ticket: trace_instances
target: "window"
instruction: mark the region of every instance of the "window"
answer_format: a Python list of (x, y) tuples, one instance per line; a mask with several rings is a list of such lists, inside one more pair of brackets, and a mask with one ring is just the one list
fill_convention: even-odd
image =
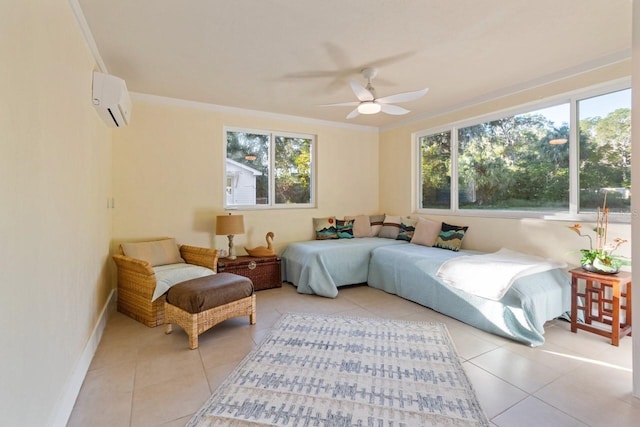
[(578, 100), (579, 126), (579, 136), (580, 140), (579, 157), (580, 210), (593, 212), (602, 204), (603, 192), (607, 192), (607, 205), (611, 212), (630, 213), (631, 137), (631, 89)]
[[(568, 209), (569, 205), (568, 189), (569, 185), (569, 151), (567, 142), (569, 138), (569, 104), (564, 104), (550, 109), (535, 111), (525, 114), (511, 116), (458, 129), (458, 205), (462, 209), (523, 210), (551, 210)], [(561, 118), (560, 125), (554, 120), (554, 115)]]
[(225, 183), (225, 207), (256, 207), (311, 206), (314, 202), (313, 196), (314, 180), (313, 153), (315, 140), (314, 136), (231, 129), (226, 129)]
[[(520, 216), (533, 216), (541, 214), (593, 212), (602, 202), (605, 192), (610, 212), (630, 213), (630, 168), (631, 164), (630, 121), (631, 89), (626, 89), (590, 96), (575, 94), (570, 100), (516, 114), (491, 116), (487, 119), (474, 122), (454, 124), (437, 130), (416, 134), (419, 164), (418, 210), (438, 209), (459, 212), (506, 212)], [(571, 125), (572, 109), (576, 110), (576, 124)]]

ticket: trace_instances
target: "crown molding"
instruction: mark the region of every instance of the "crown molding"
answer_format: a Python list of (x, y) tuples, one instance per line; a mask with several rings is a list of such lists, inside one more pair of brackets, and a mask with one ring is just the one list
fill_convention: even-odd
[(136, 92), (130, 92), (133, 100), (155, 104), (194, 109), (212, 112), (256, 117), (260, 118), (321, 126), (368, 132), (379, 132), (379, 127), (343, 123), (297, 116), (254, 110), (240, 108), (174, 98)]
[(93, 57), (100, 71), (108, 74), (107, 68), (101, 56), (94, 38), (81, 8), (77, 0), (67, 0), (70, 6), (87, 46)]

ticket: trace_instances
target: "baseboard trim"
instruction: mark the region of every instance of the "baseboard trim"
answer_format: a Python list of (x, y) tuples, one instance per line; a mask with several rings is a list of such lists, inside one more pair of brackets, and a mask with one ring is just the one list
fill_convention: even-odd
[(59, 402), (52, 416), (51, 421), (48, 425), (56, 427), (65, 427), (67, 424), (84, 380), (101, 339), (109, 317), (112, 313), (113, 302), (115, 302), (115, 295), (116, 291), (114, 288), (111, 292), (106, 302), (101, 311), (99, 318), (80, 358), (71, 376)]

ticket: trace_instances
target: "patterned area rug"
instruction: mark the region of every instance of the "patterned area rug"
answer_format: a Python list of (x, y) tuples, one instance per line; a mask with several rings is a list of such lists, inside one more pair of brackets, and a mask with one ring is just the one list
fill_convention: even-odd
[(284, 315), (261, 344), (247, 356), (188, 423), (189, 427), (222, 426), (312, 426), (335, 427), (489, 426), (488, 421), (480, 406), (444, 324), (349, 317), (336, 317), (290, 313)]

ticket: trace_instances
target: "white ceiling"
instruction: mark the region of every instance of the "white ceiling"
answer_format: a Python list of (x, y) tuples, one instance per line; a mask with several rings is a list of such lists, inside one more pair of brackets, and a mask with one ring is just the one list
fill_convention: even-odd
[[(631, 0), (187, 0), (69, 0), (78, 3), (95, 42), (98, 59), (110, 73), (125, 79), (130, 91), (199, 102), (339, 122), (384, 127), (449, 110), (628, 58), (631, 53)], [(401, 104), (412, 112), (404, 116), (374, 115), (345, 120), (352, 107), (319, 107), (320, 104), (354, 101), (355, 97), (349, 86), (349, 78), (366, 83), (359, 73), (366, 66), (379, 67), (378, 76), (373, 82), (379, 97), (429, 87), (429, 94), (418, 100)]]

